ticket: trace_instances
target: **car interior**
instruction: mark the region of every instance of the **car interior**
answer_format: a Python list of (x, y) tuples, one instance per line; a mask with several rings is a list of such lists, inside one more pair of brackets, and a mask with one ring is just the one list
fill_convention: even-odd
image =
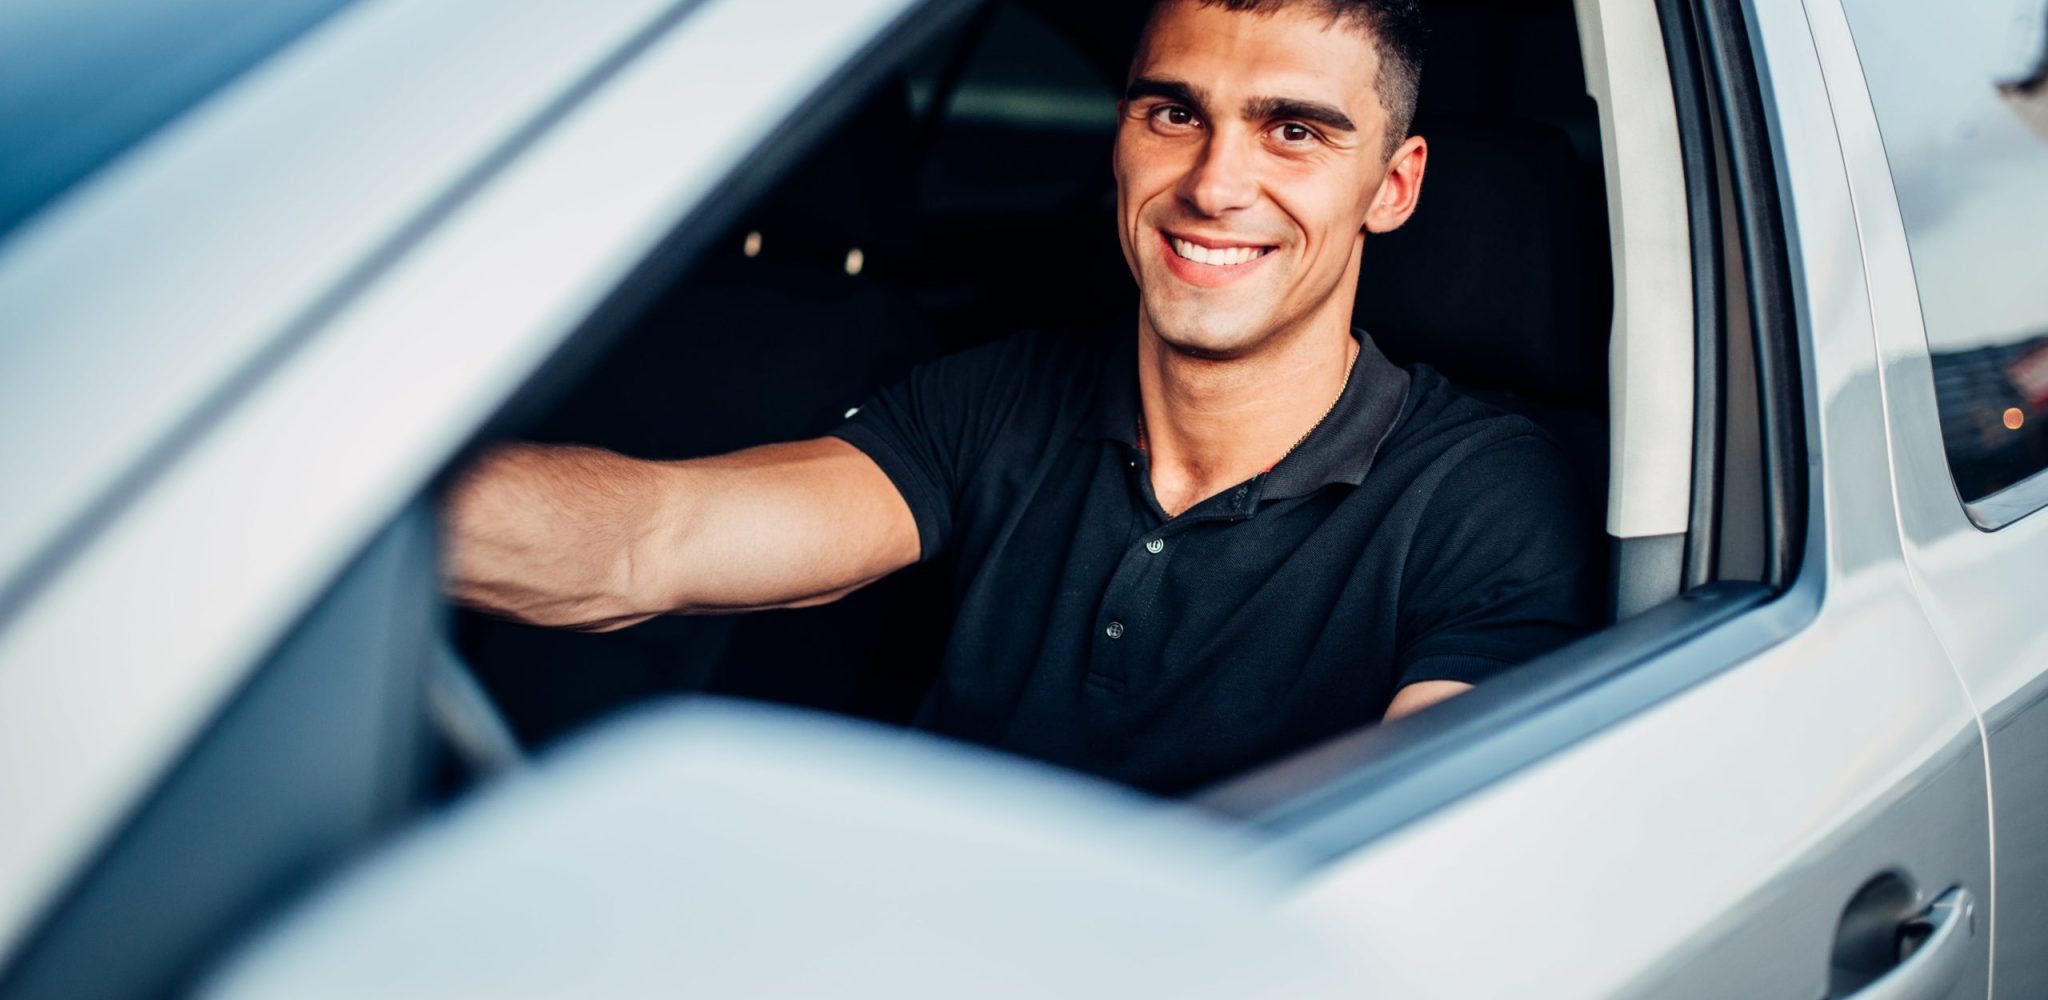
[[(643, 458), (683, 458), (823, 434), (869, 394), (919, 362), (1037, 326), (1130, 313), (1135, 294), (1114, 236), (1110, 151), (1123, 70), (1138, 25), (1072, 4), (992, 4), (871, 90), (863, 103), (724, 234), (573, 383), (516, 429), (523, 438), (601, 446)], [(1442, 2), (1430, 7), (1432, 36), (1416, 129), (1433, 143), (1422, 208), (1401, 231), (1368, 242), (1356, 319), (1396, 361), (1431, 364), (1473, 395), (1537, 421), (1563, 444), (1594, 501), (1606, 491), (1606, 351), (1613, 301), (1597, 112), (1584, 84), (1571, 5)], [(785, 702), (897, 723), (908, 721), (945, 645), (944, 567), (926, 563), (828, 606), (721, 617), (670, 617), (598, 636), (534, 628), (462, 613), (457, 624), (459, 648), (525, 743), (543, 743), (617, 706), (658, 694), (699, 691)], [(960, 249), (1001, 238), (1004, 266)]]
[[(712, 235), (647, 270), (534, 377), (465, 453), (501, 440), (575, 441), (645, 458), (683, 458), (820, 435), (915, 364), (1035, 327), (1130, 314), (1136, 297), (1115, 237), (1110, 155), (1117, 97), (1144, 5), (1109, 10), (1078, 0), (984, 2), (910, 53), (893, 52), (828, 114), (786, 168), (751, 178)], [(826, 606), (732, 616), (666, 617), (604, 635), (531, 628), (442, 607), (437, 589), (431, 488), (368, 546), (252, 674), (253, 678), (41, 925), (23, 963), (0, 971), (0, 995), (149, 996), (190, 985), (213, 955), (345, 860), (520, 758), (636, 702), (701, 693), (799, 706), (890, 724), (906, 725), (938, 665), (950, 618), (943, 561), (916, 566)], [(1429, 0), (1430, 43), (1415, 129), (1433, 144), (1421, 207), (1404, 229), (1368, 242), (1355, 319), (1395, 361), (1431, 365), (1472, 395), (1537, 422), (1566, 450), (1596, 511), (1611, 496), (1617, 281), (1610, 194), (1612, 141), (1587, 81), (1584, 23), (1572, 0)], [(1724, 210), (1695, 218), (1691, 266), (1712, 277), (1713, 300), (1700, 308), (1700, 424), (1682, 448), (1694, 467), (1693, 521), (1683, 561), (1630, 559), (1634, 539), (1605, 534), (1611, 628), (1542, 660), (1621, 672), (1682, 619), (1644, 608), (1719, 580), (1785, 581), (1770, 563), (1797, 542), (1772, 533), (1768, 386), (1751, 351), (1737, 192), (1718, 145), (1695, 145)], [(1407, 732), (1457, 738), (1456, 706), (1471, 694), (1401, 721)], [(1681, 109), (1700, 71), (1684, 49), (1673, 73)], [(1000, 268), (967, 248), (998, 239), (1006, 250)], [(1685, 141), (1709, 144), (1706, 125), (1694, 119)], [(107, 941), (122, 941), (123, 961), (103, 961)], [(1525, 670), (1488, 684), (1515, 688)]]

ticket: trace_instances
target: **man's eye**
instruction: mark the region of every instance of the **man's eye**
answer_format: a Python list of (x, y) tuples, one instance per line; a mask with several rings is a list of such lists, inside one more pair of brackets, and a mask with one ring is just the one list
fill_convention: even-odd
[(1276, 128), (1275, 133), (1282, 141), (1291, 144), (1304, 143), (1316, 137), (1314, 131), (1306, 126), (1296, 123), (1283, 123)]
[(1175, 127), (1186, 127), (1195, 124), (1196, 120), (1193, 112), (1184, 107), (1173, 105), (1164, 105), (1155, 109), (1152, 113), (1155, 122)]

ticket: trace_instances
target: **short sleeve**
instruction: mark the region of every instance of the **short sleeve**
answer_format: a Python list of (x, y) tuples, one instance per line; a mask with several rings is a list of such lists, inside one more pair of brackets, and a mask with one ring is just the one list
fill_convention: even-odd
[(945, 548), (951, 534), (953, 514), (962, 487), (978, 469), (1007, 418), (1019, 401), (1031, 360), (1025, 337), (1014, 338), (964, 351), (915, 368), (904, 380), (881, 390), (856, 409), (845, 422), (830, 432), (869, 456), (891, 480), (911, 510), (920, 534), (920, 560), (929, 560)]
[(1439, 483), (1426, 508), (1407, 562), (1402, 612), (1398, 686), (1425, 680), (1451, 680), (1476, 683), (1592, 630), (1596, 617), (1594, 561), (1601, 553), (1595, 521), (1559, 450), (1548, 440), (1532, 432), (1494, 443), (1466, 458)]

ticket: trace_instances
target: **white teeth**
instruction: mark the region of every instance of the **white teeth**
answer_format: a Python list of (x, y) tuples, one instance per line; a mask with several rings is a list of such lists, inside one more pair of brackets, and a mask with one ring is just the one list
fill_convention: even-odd
[(1261, 256), (1267, 251), (1263, 248), (1254, 247), (1208, 248), (1183, 239), (1175, 238), (1171, 241), (1176, 254), (1189, 260), (1214, 266), (1228, 266), (1247, 262)]

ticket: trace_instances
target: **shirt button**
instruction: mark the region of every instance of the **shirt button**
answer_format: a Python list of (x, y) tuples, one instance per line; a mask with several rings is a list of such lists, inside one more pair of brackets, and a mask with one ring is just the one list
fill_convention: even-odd
[(1164, 545), (1163, 539), (1155, 538), (1146, 542), (1145, 547), (1148, 552), (1153, 554), (1157, 554), (1163, 551)]
[(1105, 633), (1111, 640), (1118, 639), (1124, 634), (1125, 630), (1123, 623), (1113, 620), (1106, 626)]

